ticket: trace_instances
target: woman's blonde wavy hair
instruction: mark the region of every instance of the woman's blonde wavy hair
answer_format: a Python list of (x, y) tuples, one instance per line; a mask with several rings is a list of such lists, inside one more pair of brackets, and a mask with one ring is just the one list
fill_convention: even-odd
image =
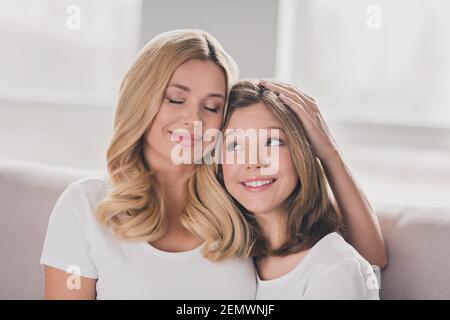
[[(287, 215), (286, 223), (287, 233), (283, 243), (279, 248), (271, 249), (267, 237), (257, 222), (253, 214), (227, 193), (229, 202), (226, 207), (233, 212), (237, 209), (245, 219), (246, 226), (250, 231), (250, 239), (247, 243), (248, 247), (241, 251), (246, 253), (250, 250), (250, 255), (255, 257), (276, 256), (282, 256), (301, 251), (311, 247), (324, 236), (331, 232), (344, 233), (344, 228), (333, 204), (332, 194), (330, 189), (321, 163), (314, 154), (308, 141), (302, 124), (298, 117), (288, 106), (284, 105), (274, 93), (264, 89), (258, 85), (259, 81), (252, 79), (238, 81), (233, 87), (229, 96), (229, 109), (222, 128), (227, 126), (234, 111), (251, 105), (260, 102), (264, 103), (270, 110), (274, 116), (281, 124), (287, 136), (291, 157), (299, 179), (298, 184), (285, 202)], [(209, 165), (205, 165), (199, 169), (200, 174), (215, 177), (208, 179), (208, 185), (199, 185), (197, 189), (205, 191), (199, 194), (200, 202), (215, 196), (210, 190), (221, 188), (225, 190), (221, 165), (217, 163)], [(198, 183), (204, 183), (206, 179), (200, 179)]]
[[(238, 70), (234, 61), (224, 50), (218, 41), (205, 31), (192, 29), (166, 32), (154, 38), (139, 52), (135, 61), (121, 83), (118, 103), (115, 114), (114, 129), (112, 140), (107, 150), (107, 166), (111, 187), (107, 195), (96, 207), (96, 216), (101, 225), (111, 227), (116, 237), (124, 241), (151, 242), (161, 238), (166, 233), (167, 224), (162, 197), (157, 187), (152, 169), (144, 158), (143, 149), (144, 134), (150, 127), (162, 103), (164, 92), (173, 73), (181, 65), (190, 60), (211, 61), (223, 69), (226, 79), (227, 94), (237, 78)], [(210, 191), (213, 197), (199, 201), (197, 194), (198, 179), (203, 179), (202, 184), (208, 186), (215, 177), (210, 175), (198, 175), (194, 169), (187, 183), (188, 195), (184, 210), (181, 216), (183, 226), (206, 241), (203, 252), (206, 257), (212, 260), (221, 260), (228, 257), (246, 255), (244, 251), (250, 238), (245, 221), (228, 203), (226, 194), (219, 188), (212, 186)]]

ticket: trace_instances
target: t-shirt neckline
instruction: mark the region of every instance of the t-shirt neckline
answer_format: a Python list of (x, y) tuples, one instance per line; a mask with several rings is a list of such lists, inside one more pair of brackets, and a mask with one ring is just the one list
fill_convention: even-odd
[(193, 249), (185, 251), (177, 252), (173, 252), (165, 251), (158, 249), (147, 242), (145, 242), (141, 243), (141, 246), (147, 251), (155, 255), (166, 258), (185, 258), (192, 257), (198, 255), (200, 255), (202, 250), (206, 243), (206, 241), (199, 246)]
[(309, 251), (303, 259), (291, 270), (287, 273), (281, 276), (274, 279), (268, 280), (262, 280), (259, 275), (259, 271), (256, 271), (258, 286), (274, 285), (289, 279), (300, 269), (304, 266), (306, 261), (311, 259), (311, 257), (318, 249), (327, 239), (332, 238), (340, 234), (333, 232), (328, 234), (321, 239), (312, 247), (311, 247)]

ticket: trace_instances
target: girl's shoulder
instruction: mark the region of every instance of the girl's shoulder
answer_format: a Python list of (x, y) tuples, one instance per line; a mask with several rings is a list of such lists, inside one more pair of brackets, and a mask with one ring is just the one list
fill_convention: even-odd
[(378, 281), (371, 265), (340, 235), (336, 233), (331, 233), (320, 240), (313, 248), (308, 271), (303, 299), (379, 299)]
[(311, 271), (317, 274), (325, 272), (332, 268), (346, 263), (357, 264), (364, 268), (370, 267), (370, 264), (358, 253), (356, 249), (351, 246), (340, 234), (334, 232), (327, 235), (317, 242), (310, 250), (308, 262), (312, 266)]

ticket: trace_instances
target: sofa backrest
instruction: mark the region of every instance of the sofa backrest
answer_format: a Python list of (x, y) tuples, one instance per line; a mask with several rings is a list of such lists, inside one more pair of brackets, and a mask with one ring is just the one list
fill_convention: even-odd
[(383, 269), (381, 276), (381, 299), (450, 299), (450, 208), (440, 207), (422, 207), (379, 204), (375, 206), (388, 252), (389, 260), (387, 267)]
[(60, 167), (43, 165), (19, 161), (5, 160), (0, 160), (0, 295), (0, 299), (42, 299), (44, 291), (43, 280), (43, 268), (39, 263), (48, 222), (52, 209), (60, 195), (69, 183), (99, 172)]
[[(43, 299), (43, 269), (39, 262), (43, 243), (50, 214), (58, 198), (69, 183), (100, 172), (59, 167), (55, 167), (24, 162), (0, 160), (0, 299)], [(389, 256), (389, 265), (381, 272), (381, 299), (450, 299), (450, 208), (422, 208), (407, 206), (395, 206), (383, 204), (374, 204), (381, 225)]]

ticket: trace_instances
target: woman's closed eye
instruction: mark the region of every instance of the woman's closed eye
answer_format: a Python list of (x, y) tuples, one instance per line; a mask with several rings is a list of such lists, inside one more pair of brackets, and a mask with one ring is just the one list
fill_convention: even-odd
[(179, 99), (172, 99), (168, 97), (165, 98), (167, 99), (169, 103), (176, 104), (180, 104), (184, 103), (184, 101)]
[[(182, 99), (177, 99), (166, 97), (167, 101), (172, 104), (176, 104), (179, 105), (184, 103), (185, 101)], [(217, 113), (218, 111), (219, 113), (220, 107), (216, 106), (204, 106), (204, 109), (210, 112)]]

